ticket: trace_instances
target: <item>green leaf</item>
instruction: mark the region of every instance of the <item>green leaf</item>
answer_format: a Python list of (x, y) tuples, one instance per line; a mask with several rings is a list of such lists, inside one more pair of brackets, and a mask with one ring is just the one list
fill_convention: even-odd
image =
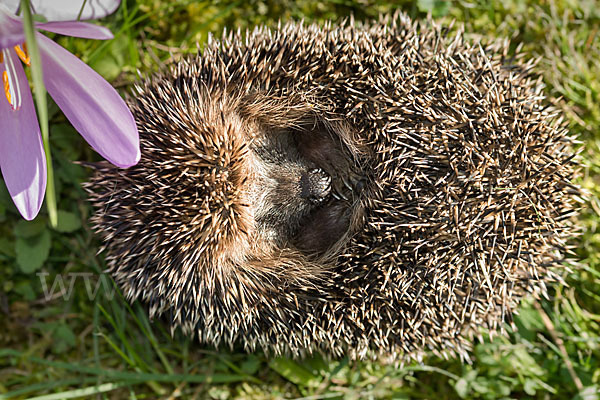
[(20, 295), (20, 297), (28, 301), (32, 301), (36, 299), (36, 293), (31, 284), (30, 281), (26, 280), (18, 283), (14, 286), (14, 291)]
[(58, 210), (58, 224), (55, 230), (59, 232), (66, 233), (73, 232), (81, 228), (81, 220), (75, 213), (69, 212), (62, 210)]
[(529, 302), (525, 303), (519, 308), (519, 313), (514, 318), (516, 323), (521, 323), (524, 328), (530, 331), (543, 331), (545, 327), (540, 314)]
[(249, 375), (253, 375), (257, 372), (259, 367), (260, 367), (261, 361), (255, 356), (251, 354), (250, 354), (247, 359), (240, 364), (240, 369), (245, 373)]
[(321, 378), (312, 374), (311, 372), (291, 359), (283, 358), (276, 358), (269, 363), (269, 367), (274, 370), (286, 379), (295, 384), (302, 385), (308, 387), (316, 387), (321, 383)]
[(14, 231), (15, 236), (19, 238), (29, 238), (40, 235), (45, 229), (46, 225), (46, 221), (41, 218), (37, 218), (32, 221), (23, 220), (19, 220), (15, 226)]
[(44, 230), (40, 235), (29, 238), (17, 238), (15, 245), (17, 259), (17, 263), (23, 273), (33, 273), (41, 267), (48, 257), (51, 245), (51, 235), (48, 230)]
[(321, 372), (325, 373), (329, 371), (329, 365), (323, 358), (320, 354), (316, 354), (312, 356), (303, 359), (302, 366), (316, 376), (321, 376)]
[(462, 398), (466, 398), (469, 392), (469, 386), (467, 381), (465, 378), (461, 378), (455, 383), (454, 387), (458, 395)]
[(524, 392), (528, 395), (530, 396), (534, 396), (536, 394), (536, 390), (539, 386), (535, 380), (531, 379), (527, 379), (524, 383), (523, 388)]
[(490, 389), (490, 385), (488, 381), (483, 377), (478, 377), (478, 378), (474, 380), (471, 382), (471, 386), (473, 390), (480, 394), (484, 394), (489, 393)]
[(76, 338), (73, 332), (68, 325), (61, 324), (54, 330), (53, 335), (54, 343), (53, 352), (57, 354), (63, 353), (73, 347), (76, 343)]
[(118, 77), (121, 73), (125, 64), (125, 54), (127, 54), (127, 40), (123, 37), (119, 37), (112, 40), (108, 46), (108, 51), (105, 56), (97, 60), (93, 60), (89, 65), (107, 80), (111, 81)]

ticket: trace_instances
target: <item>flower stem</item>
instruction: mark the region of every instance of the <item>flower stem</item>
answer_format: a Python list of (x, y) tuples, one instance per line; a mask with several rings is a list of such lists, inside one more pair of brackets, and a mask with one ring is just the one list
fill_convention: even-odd
[(30, 0), (21, 0), (21, 8), (26, 42), (30, 58), (31, 73), (34, 89), (35, 98), (45, 154), (47, 167), (46, 203), (48, 211), (51, 226), (56, 227), (58, 222), (57, 213), (57, 208), (53, 169), (49, 139), (48, 111), (47, 106), (46, 90), (44, 85), (42, 73), (41, 58), (36, 38), (36, 33), (31, 13)]

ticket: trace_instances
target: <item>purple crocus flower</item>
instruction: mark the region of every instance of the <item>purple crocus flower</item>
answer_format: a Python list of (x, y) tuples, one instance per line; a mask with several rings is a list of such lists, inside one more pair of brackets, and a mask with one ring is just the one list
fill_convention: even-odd
[[(24, 45), (25, 39), (22, 20), (14, 14), (16, 6), (12, 10), (5, 7), (15, 0), (0, 0), (0, 74), (4, 91), (0, 90), (0, 168), (8, 190), (16, 206), (25, 219), (31, 220), (37, 215), (43, 200), (46, 184), (46, 165), (40, 130), (28, 82), (22, 64), (29, 62), (26, 49)], [(134, 118), (123, 100), (112, 86), (97, 73), (70, 52), (37, 31), (36, 37), (40, 51), (44, 82), (48, 92), (74, 127), (99, 154), (116, 166), (125, 168), (137, 163), (140, 157), (139, 138)], [(60, 22), (35, 23), (37, 29), (69, 36), (94, 39), (109, 39), (113, 37), (110, 31), (103, 27), (83, 22), (66, 21)], [(85, 7), (81, 16), (98, 18), (114, 11), (121, 1), (114, 0), (90, 1), (90, 5), (102, 3), (102, 7), (97, 7), (91, 11)], [(54, 10), (63, 10), (75, 20), (79, 14), (81, 3), (73, 0), (68, 0), (70, 7), (64, 8), (65, 2), (53, 0)], [(43, 9), (43, 1), (38, 1), (38, 6)]]

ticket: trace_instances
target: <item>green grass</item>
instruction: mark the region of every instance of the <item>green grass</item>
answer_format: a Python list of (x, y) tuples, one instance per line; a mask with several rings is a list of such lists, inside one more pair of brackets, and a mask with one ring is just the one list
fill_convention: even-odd
[[(176, 333), (173, 338), (160, 321), (149, 321), (142, 305), (126, 303), (106, 276), (100, 275), (104, 268), (102, 256), (96, 256), (99, 245), (86, 222), (91, 211), (80, 185), (89, 173), (72, 160), (93, 160), (97, 157), (52, 103), (48, 114), (57, 185), (60, 226), (51, 230), (44, 212), (31, 224), (24, 221), (17, 215), (4, 186), (0, 184), (0, 399), (38, 398), (42, 399), (87, 398), (175, 399), (278, 398), (331, 399), (420, 398), (432, 399), (483, 398), (597, 399), (600, 388), (600, 166), (600, 9), (597, 2), (581, 0), (478, 2), (403, 1), (390, 5), (376, 0), (338, 0), (328, 3), (301, 1), (182, 1), (134, 0), (124, 2), (116, 14), (102, 21), (116, 34), (114, 40), (104, 42), (58, 37), (59, 41), (124, 91), (136, 78), (138, 69), (145, 75), (187, 53), (196, 53), (196, 41), (201, 46), (211, 32), (218, 36), (223, 28), (244, 30), (259, 24), (277, 25), (278, 19), (336, 20), (353, 13), (359, 20), (400, 7), (415, 18), (425, 18), (428, 11), (448, 22), (453, 19), (463, 23), (470, 38), (511, 37), (515, 46), (521, 42), (528, 58), (541, 58), (537, 67), (557, 105), (562, 109), (574, 134), (582, 140), (584, 171), (580, 184), (591, 193), (579, 217), (584, 234), (575, 240), (578, 261), (564, 274), (565, 284), (550, 287), (548, 299), (524, 301), (507, 336), (475, 343), (472, 365), (433, 357), (402, 367), (315, 357), (300, 361), (205, 347)], [(71, 296), (44, 298), (58, 274), (78, 273)], [(89, 296), (99, 282), (98, 294)]]

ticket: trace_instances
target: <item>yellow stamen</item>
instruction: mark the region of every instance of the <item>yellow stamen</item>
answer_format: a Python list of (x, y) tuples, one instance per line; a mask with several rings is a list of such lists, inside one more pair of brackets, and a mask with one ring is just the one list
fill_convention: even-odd
[(8, 75), (6, 71), (3, 71), (2, 77), (3, 81), (4, 91), (8, 102), (12, 104), (11, 102), (10, 83), (9, 85)]
[(30, 58), (27, 52), (27, 48), (25, 43), (23, 43), (23, 48), (22, 50), (20, 45), (14, 46), (14, 48), (16, 52), (19, 57), (26, 65), (30, 66)]
[(17, 75), (17, 71), (14, 64), (13, 59), (10, 54), (8, 49), (2, 49), (3, 57), (3, 62), (5, 69), (2, 74), (3, 87), (7, 99), (11, 106), (12, 110), (18, 110), (21, 105), (21, 100), (19, 82)]

